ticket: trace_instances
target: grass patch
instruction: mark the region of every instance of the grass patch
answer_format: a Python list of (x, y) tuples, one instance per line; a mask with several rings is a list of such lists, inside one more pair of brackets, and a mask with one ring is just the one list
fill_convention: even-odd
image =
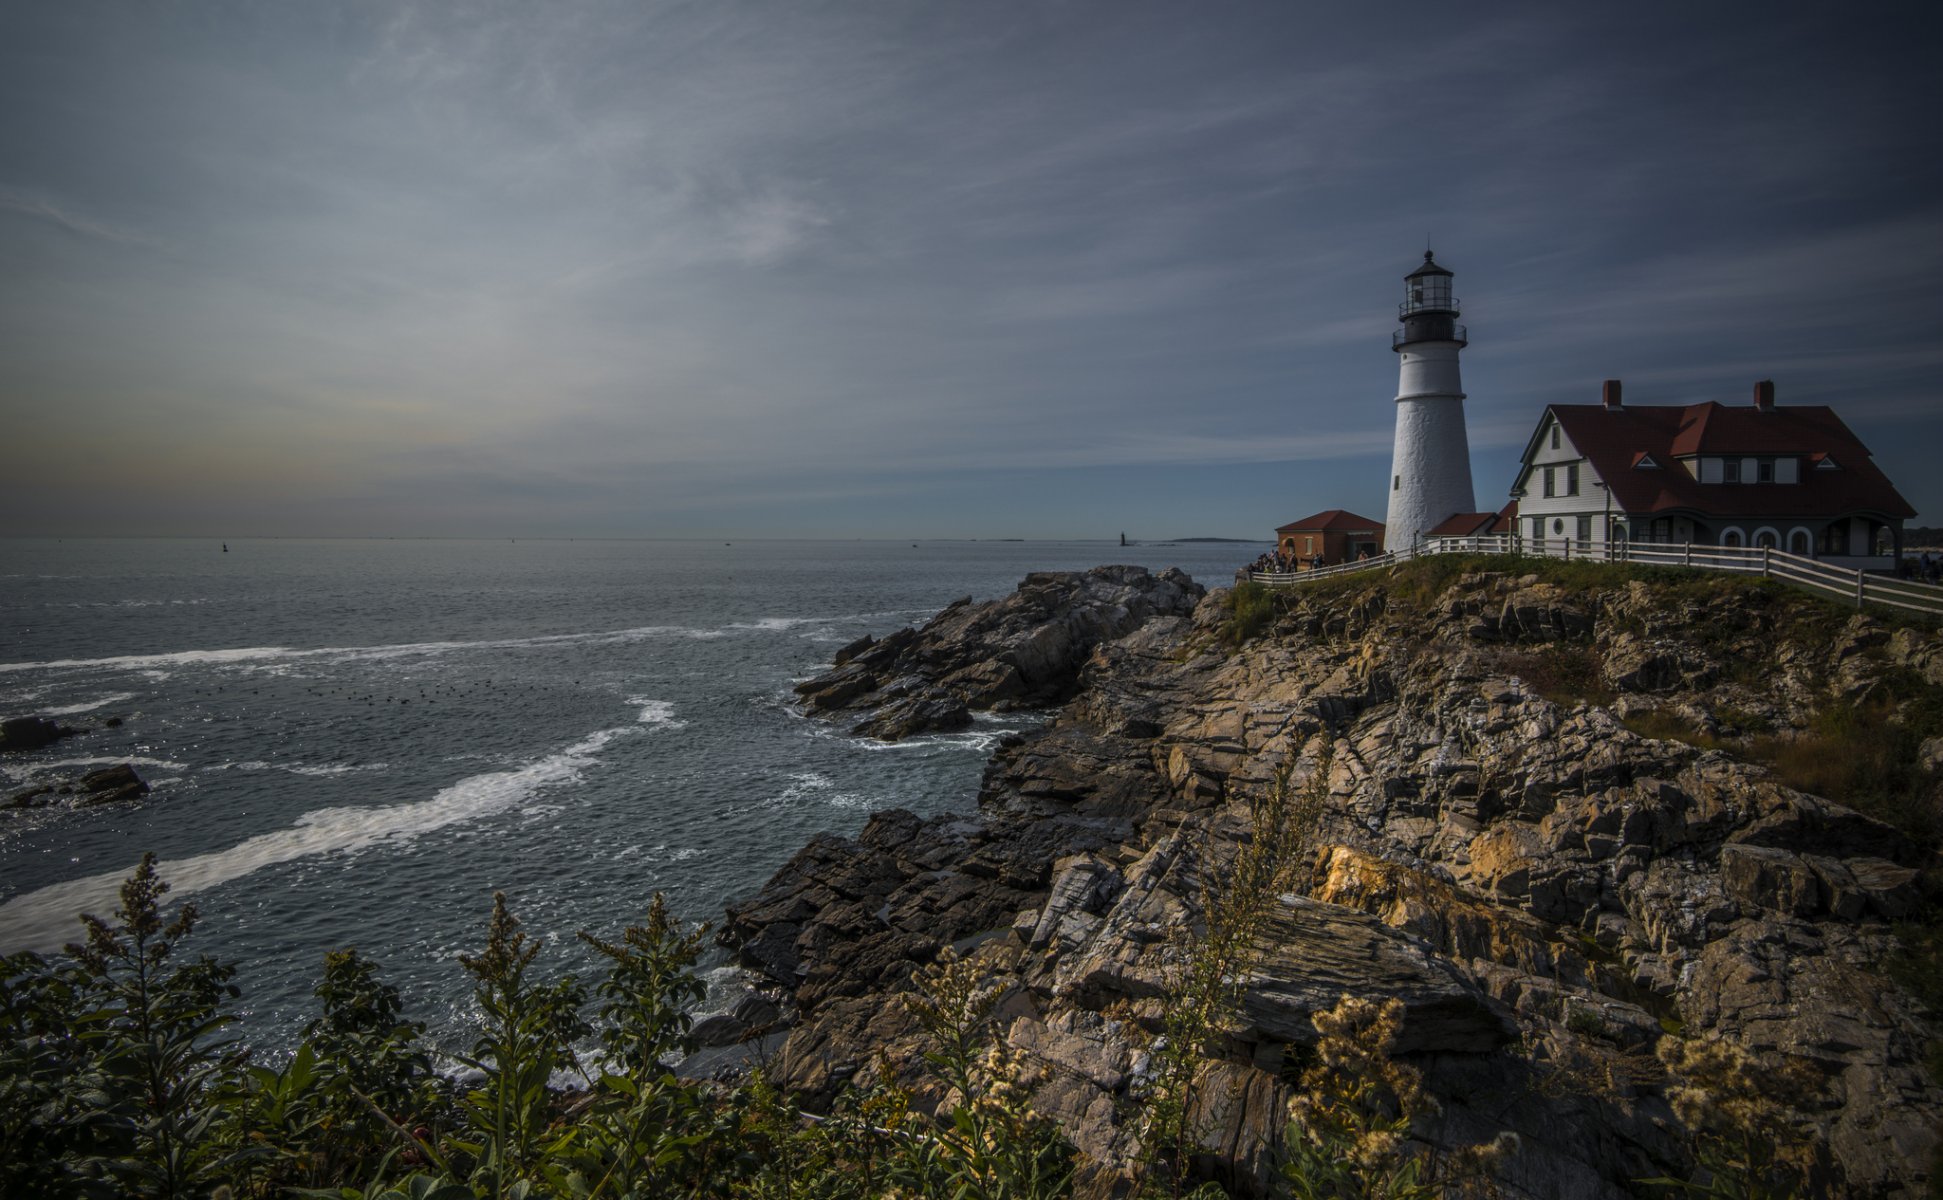
[(1229, 591), (1223, 602), (1225, 616), (1217, 633), (1222, 644), (1231, 648), (1238, 647), (1258, 636), (1272, 624), (1282, 607), (1272, 590), (1263, 584), (1251, 580), (1239, 583)]
[(1748, 738), (1743, 746), (1746, 756), (1769, 766), (1787, 786), (1832, 800), (1904, 829), (1925, 846), (1935, 846), (1943, 829), (1943, 813), (1939, 813), (1935, 777), (1920, 766), (1919, 747), (1925, 737), (1936, 735), (1930, 722), (1911, 721), (1907, 709), (1897, 724), (1895, 704), (1879, 700), (1865, 705), (1833, 704), (1823, 709), (1808, 729), (1789, 734), (1765, 734)]
[(1690, 723), (1674, 714), (1656, 709), (1623, 718), (1623, 723), (1628, 729), (1644, 738), (1677, 741), (1702, 749), (1712, 750), (1725, 748), (1722, 741), (1692, 727)]
[(1555, 703), (1569, 705), (1583, 701), (1598, 704), (1609, 704), (1614, 697), (1602, 676), (1603, 659), (1596, 647), (1560, 643), (1536, 649), (1503, 652), (1499, 657), (1500, 666), (1521, 679), (1538, 694)]

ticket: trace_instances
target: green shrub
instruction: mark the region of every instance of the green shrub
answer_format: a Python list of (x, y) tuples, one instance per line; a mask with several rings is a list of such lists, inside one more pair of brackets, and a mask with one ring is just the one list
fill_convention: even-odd
[(1238, 584), (1228, 593), (1225, 601), (1226, 615), (1219, 629), (1220, 639), (1225, 646), (1237, 647), (1253, 639), (1270, 626), (1278, 611), (1278, 604), (1273, 590), (1263, 584), (1250, 580)]

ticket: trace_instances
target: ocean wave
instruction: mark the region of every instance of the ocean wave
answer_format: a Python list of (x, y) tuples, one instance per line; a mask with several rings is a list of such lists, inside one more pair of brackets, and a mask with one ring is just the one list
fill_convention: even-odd
[[(576, 782), (610, 742), (640, 730), (635, 726), (596, 731), (561, 751), (516, 768), (463, 778), (422, 802), (385, 807), (334, 807), (303, 813), (292, 826), (252, 837), (227, 849), (163, 862), (157, 868), (177, 898), (230, 882), (270, 866), (319, 855), (356, 852), (378, 845), (401, 846), (434, 831), (515, 810), (540, 791)], [(75, 919), (83, 911), (107, 912), (122, 881), (133, 866), (43, 887), (0, 904), (0, 953), (20, 949), (50, 950), (75, 934)]]
[(332, 777), (361, 772), (389, 770), (388, 764), (382, 763), (357, 764), (341, 763), (308, 764), (298, 763), (281, 763), (254, 760), (238, 762), (216, 764), (209, 769), (253, 771), (278, 770), (306, 777)]
[(646, 726), (674, 729), (686, 728), (687, 722), (674, 718), (674, 704), (670, 701), (637, 696), (629, 696), (626, 703), (637, 706), (637, 722)]
[(49, 716), (72, 715), (92, 711), (117, 702), (134, 698), (134, 694), (122, 692), (109, 695), (95, 700), (57, 707), (39, 709), (40, 715)]
[(857, 748), (874, 752), (897, 751), (963, 751), (968, 750), (986, 753), (996, 749), (1002, 738), (1014, 731), (1009, 729), (994, 729), (987, 731), (976, 731), (946, 734), (937, 734), (906, 738), (898, 741), (887, 742), (864, 738), (849, 738), (850, 743)]
[(165, 759), (137, 756), (89, 756), (0, 766), (0, 774), (18, 780), (63, 768), (119, 765), (145, 766), (163, 770), (186, 771), (191, 768), (186, 764)]
[(476, 641), (444, 641), (367, 646), (302, 648), (267, 646), (179, 651), (159, 654), (118, 656), (90, 659), (64, 659), (29, 662), (0, 663), (0, 672), (61, 669), (138, 670), (179, 666), (230, 666), (300, 659), (333, 658), (342, 661), (380, 660), (486, 650), (495, 650), (562, 645), (599, 645), (620, 644), (655, 637), (684, 637), (702, 640), (724, 637), (722, 631), (680, 626), (646, 626), (617, 630)]

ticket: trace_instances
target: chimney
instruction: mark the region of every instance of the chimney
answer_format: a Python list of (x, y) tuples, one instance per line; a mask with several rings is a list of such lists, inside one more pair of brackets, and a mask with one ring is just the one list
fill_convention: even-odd
[(1774, 383), (1770, 380), (1757, 381), (1754, 390), (1754, 406), (1757, 411), (1767, 412), (1773, 410), (1775, 390)]
[(1621, 380), (1611, 379), (1603, 381), (1602, 390), (1602, 402), (1605, 409), (1612, 411), (1621, 409)]

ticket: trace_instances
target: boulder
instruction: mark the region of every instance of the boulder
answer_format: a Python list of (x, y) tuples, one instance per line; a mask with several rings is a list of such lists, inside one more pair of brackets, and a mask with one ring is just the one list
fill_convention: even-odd
[(1743, 907), (1793, 916), (1812, 916), (1822, 908), (1823, 891), (1814, 868), (1800, 855), (1783, 849), (1745, 844), (1730, 844), (1722, 848), (1720, 863), (1721, 880), (1728, 895)]
[(29, 716), (0, 720), (0, 751), (17, 752), (39, 749), (57, 740), (84, 732), (83, 730), (67, 726), (45, 717)]
[(863, 710), (871, 714), (853, 729), (858, 734), (892, 741), (915, 733), (964, 728), (972, 710), (1004, 710), (1063, 701), (1078, 688), (1080, 674), (1096, 646), (1121, 638), (1158, 618), (1186, 618), (1206, 592), (1178, 569), (1155, 574), (1142, 567), (1116, 566), (1081, 572), (1037, 572), (1027, 576), (1012, 595), (980, 604), (964, 598), (953, 602), (920, 629), (903, 628), (877, 641), (867, 637), (845, 646), (833, 659), (832, 670), (795, 686), (809, 712), (830, 714)]
[(1283, 895), (1270, 909), (1256, 941), (1257, 961), (1242, 982), (1241, 1018), (1248, 1040), (1312, 1045), (1317, 1038), (1312, 1016), (1335, 1006), (1345, 996), (1391, 996), (1404, 1001), (1405, 1015), (1397, 1043), (1397, 1051), (1488, 1052), (1513, 1041), (1519, 1033), (1509, 1013), (1424, 944), (1365, 913), (1295, 895)]

